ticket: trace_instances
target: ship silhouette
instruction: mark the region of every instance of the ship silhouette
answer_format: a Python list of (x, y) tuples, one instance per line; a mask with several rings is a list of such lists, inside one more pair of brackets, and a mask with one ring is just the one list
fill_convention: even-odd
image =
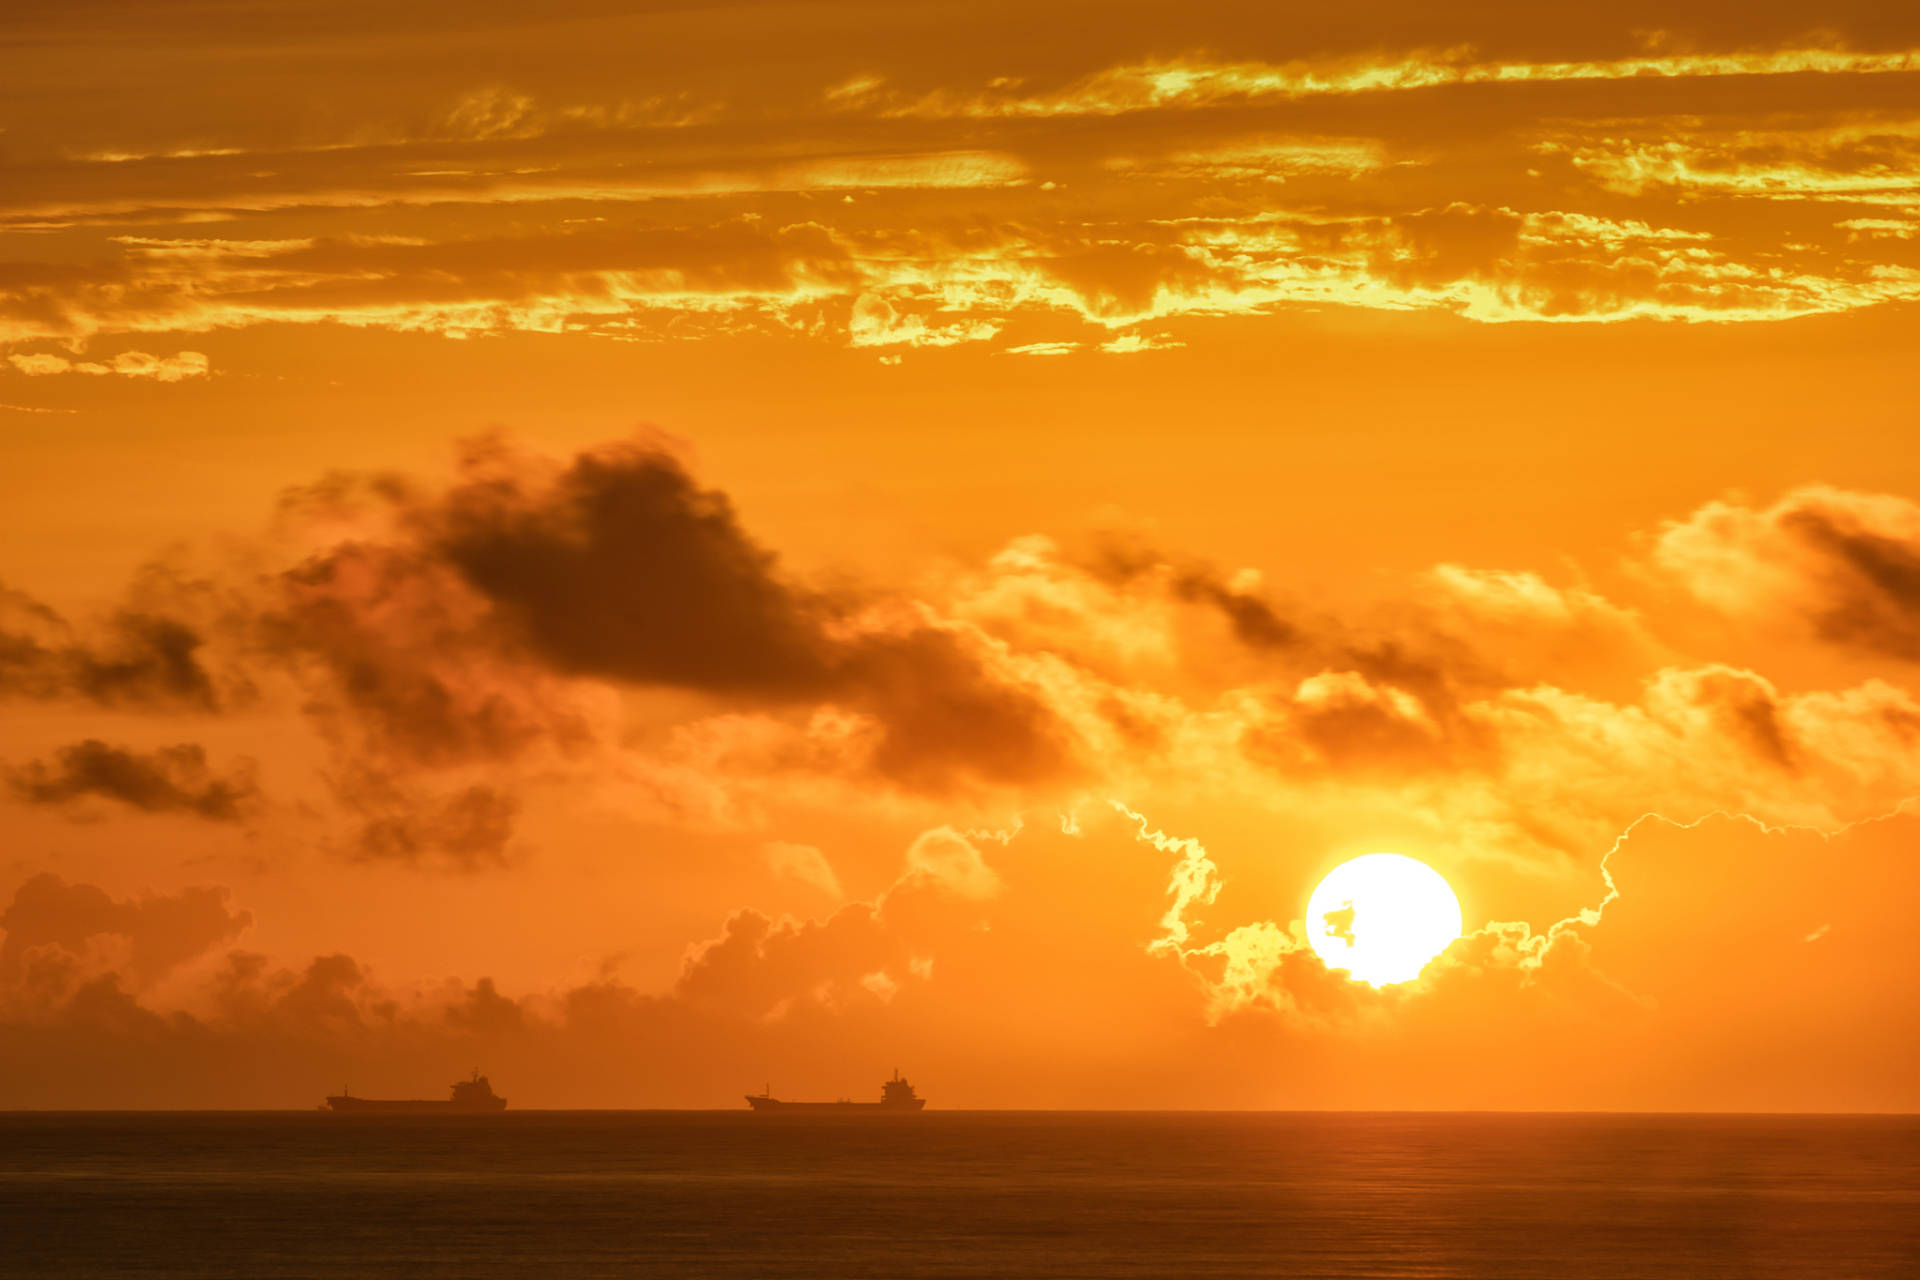
[(389, 1100), (354, 1097), (343, 1085), (343, 1094), (326, 1098), (326, 1106), (336, 1112), (403, 1114), (496, 1113), (506, 1109), (507, 1100), (494, 1094), (488, 1078), (475, 1071), (470, 1079), (451, 1084), (449, 1100)]
[(803, 1102), (780, 1100), (772, 1096), (770, 1084), (762, 1095), (746, 1095), (746, 1100), (754, 1111), (847, 1111), (870, 1112), (917, 1112), (925, 1107), (926, 1101), (918, 1097), (911, 1085), (896, 1069), (892, 1078), (884, 1083), (880, 1100), (876, 1102), (857, 1102), (844, 1099), (831, 1102)]

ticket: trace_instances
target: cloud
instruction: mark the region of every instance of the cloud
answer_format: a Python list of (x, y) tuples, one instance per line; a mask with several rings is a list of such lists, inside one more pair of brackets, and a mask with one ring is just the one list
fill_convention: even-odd
[[(119, 238), (109, 258), (85, 264), (55, 264), (0, 279), (0, 346), (49, 339), (70, 342), (111, 334), (202, 332), (277, 323), (334, 323), (455, 337), (514, 330), (553, 332), (588, 327), (619, 337), (664, 336), (671, 326), (784, 326), (791, 310), (822, 298), (851, 295), (864, 278), (826, 229), (812, 222), (767, 228), (752, 220), (727, 219), (710, 226), (607, 229), (561, 225), (519, 236), (434, 241), (354, 234), (285, 241)], [(205, 356), (186, 351), (164, 359), (129, 352), (112, 363), (74, 362), (55, 354), (22, 354), (11, 359), (23, 372), (116, 372), (170, 380), (205, 373)]]
[(1434, 767), (1446, 763), (1444, 733), (1418, 696), (1393, 684), (1372, 680), (1360, 672), (1327, 670), (1299, 682), (1286, 709), (1292, 736), (1323, 762), (1342, 770), (1395, 766)]
[[(1213, 1062), (1208, 1099), (1378, 1108), (1399, 1099), (1478, 1106), (1899, 1109), (1912, 1099), (1911, 1046), (1901, 1042), (1912, 937), (1895, 926), (1912, 897), (1911, 818), (1858, 825), (1828, 838), (1723, 817), (1682, 824), (1648, 816), (1619, 838), (1607, 863), (1617, 897), (1596, 877), (1587, 908), (1546, 926), (1500, 921), (1471, 931), (1416, 982), (1377, 990), (1326, 970), (1290, 925), (1243, 916), (1228, 899), (1253, 864), (1132, 822), (1107, 824), (1007, 863), (1047, 877), (979, 901), (908, 871), (882, 896), (813, 920), (736, 911), (659, 995), (607, 977), (519, 994), (486, 978), (406, 986), (339, 952), (289, 967), (234, 951), (199, 984), (192, 1012), (161, 1013), (158, 996), (130, 993), (125, 943), (96, 922), (106, 895), (75, 891), (78, 905), (33, 914), (84, 917), (13, 943), (17, 905), (4, 921), (12, 954), (40, 960), (11, 968), (6, 1033), (18, 1052), (0, 1063), (0, 1095), (20, 1105), (301, 1105), (350, 1080), (356, 1092), (426, 1095), (442, 1086), (450, 1062), (481, 1062), (516, 1106), (730, 1104), (762, 1082), (743, 1064), (774, 1063), (800, 1097), (843, 1094), (892, 1053), (934, 1078), (936, 1105), (1044, 1105), (1128, 1081), (1102, 1102), (1155, 1096), (1160, 1083), (1188, 1079), (1196, 1055)], [(1139, 918), (1059, 912), (1060, 896), (1096, 873), (1141, 889), (1154, 858), (1173, 865), (1169, 897), (1186, 929), (1176, 947)], [(231, 911), (185, 932), (170, 954), (193, 959), (234, 935)], [(1530, 1070), (1488, 1076), (1487, 1040), (1528, 1045)], [(180, 966), (149, 951), (148, 973)], [(136, 1057), (143, 1071), (107, 1070)], [(1859, 1051), (1833, 1055), (1836, 1036)]]
[(545, 745), (564, 751), (591, 740), (591, 731), (578, 706), (542, 669), (501, 652), (501, 636), (488, 630), (488, 605), (462, 583), (454, 569), (413, 545), (347, 541), (331, 546), (281, 574), (250, 624), (258, 654), (288, 667), (312, 693), (309, 709), (327, 735), (401, 766), (439, 768), (510, 758)]
[(1120, 115), (1135, 112), (1233, 107), (1262, 101), (1420, 90), (1469, 85), (1819, 74), (1848, 76), (1902, 73), (1911, 67), (1916, 50), (1864, 51), (1820, 47), (1697, 53), (1652, 53), (1635, 57), (1550, 62), (1486, 61), (1467, 48), (1414, 50), (1397, 56), (1351, 55), (1281, 63), (1178, 58), (1122, 64), (1097, 71), (1055, 92), (1023, 93), (1020, 80), (1006, 77), (992, 88), (974, 92), (938, 90), (916, 97), (884, 92), (877, 84), (845, 99), (847, 106), (896, 117), (993, 119)]
[(252, 922), (251, 913), (228, 906), (229, 890), (219, 886), (188, 888), (172, 894), (145, 894), (137, 898), (115, 899), (95, 885), (69, 883), (54, 873), (41, 873), (20, 884), (0, 919), (6, 937), (0, 944), (0, 1000), (6, 996), (5, 984), (45, 982), (57, 971), (71, 981), (75, 967), (112, 963), (140, 984), (151, 982), (219, 945), (235, 940)]
[(822, 624), (827, 605), (780, 581), (773, 556), (746, 536), (724, 494), (701, 489), (670, 456), (634, 448), (585, 453), (545, 485), (519, 481), (520, 460), (506, 456), (469, 458), (468, 477), (431, 516), (433, 548), (476, 590), (494, 603), (535, 652), (561, 670), (714, 691), (790, 696), (823, 690), (831, 681), (832, 658)]
[(1920, 201), (1920, 120), (1870, 118), (1803, 122), (1797, 127), (1778, 129), (1734, 125), (1711, 127), (1697, 120), (1674, 122), (1658, 119), (1624, 121), (1604, 134), (1556, 134), (1537, 144), (1541, 154), (1565, 156), (1574, 168), (1613, 192), (1637, 196), (1666, 187), (1689, 194), (1774, 201), (1834, 201), (1911, 207)]
[(922, 347), (939, 347), (991, 339), (999, 332), (1000, 324), (982, 320), (958, 320), (942, 324), (923, 315), (905, 312), (884, 296), (868, 292), (855, 297), (847, 329), (849, 347), (866, 347), (904, 345)]
[[(397, 476), (331, 476), (285, 496), (277, 537), (300, 558), (229, 586), (220, 616), (221, 642), (255, 684), (277, 687), (290, 680), (302, 710), (335, 759), (323, 775), (355, 832), (337, 845), (355, 857), (440, 862), (470, 870), (507, 860), (528, 777), (627, 776), (664, 812), (736, 823), (753, 810), (732, 791), (819, 777), (843, 786), (878, 779), (899, 793), (943, 796), (1067, 781), (1085, 768), (1075, 720), (1059, 714), (1050, 681), (1058, 671), (901, 592), (810, 587), (745, 530), (725, 493), (701, 487), (681, 463), (650, 443), (612, 444), (554, 462), (488, 439), (469, 446), (454, 482), (440, 487)], [(21, 622), (22, 644), (0, 651), (0, 669), (50, 680), (60, 652)], [(670, 733), (638, 749), (623, 727), (648, 702), (676, 707)], [(17, 611), (49, 634), (59, 628), (22, 598)]]
[(691, 949), (672, 995), (704, 1009), (726, 1009), (756, 1019), (785, 1019), (800, 1006), (835, 1010), (852, 1003), (889, 1002), (910, 982), (925, 983), (942, 938), (976, 920), (978, 908), (999, 893), (1000, 881), (976, 846), (951, 827), (923, 831), (907, 848), (902, 875), (873, 901), (848, 903), (824, 920), (771, 919), (757, 910), (742, 910), (728, 919), (719, 937)]
[(437, 861), (467, 872), (506, 864), (522, 803), (515, 794), (484, 781), (449, 787), (408, 779), (404, 784), (389, 775), (349, 765), (330, 779), (336, 799), (359, 823), (345, 852), (360, 861), (393, 861), (415, 864)]
[[(733, 913), (714, 937), (690, 949), (677, 979), (660, 995), (645, 995), (608, 976), (546, 994), (504, 995), (490, 978), (411, 988), (391, 983), (350, 954), (327, 953), (286, 969), (257, 954), (232, 951), (198, 983), (193, 1012), (158, 1013), (137, 990), (238, 936), (251, 917), (228, 910), (224, 888), (118, 903), (93, 886), (69, 886), (51, 874), (29, 880), (0, 919), (0, 1029), (42, 1069), (55, 1064), (73, 1070), (22, 1072), (11, 1054), (0, 1068), (0, 1097), (39, 1105), (86, 1096), (126, 1105), (280, 1105), (351, 1078), (358, 1091), (432, 1091), (449, 1062), (481, 1061), (512, 1097), (618, 1100), (644, 1079), (674, 1092), (725, 1077), (744, 1061), (781, 1061), (796, 1037), (825, 1036), (834, 1053), (881, 1055), (900, 1044), (877, 1019), (891, 1006), (927, 992), (939, 950), (956, 938), (978, 935), (979, 909), (969, 883), (990, 874), (976, 852), (969, 863), (944, 846), (929, 864), (906, 866), (895, 884), (873, 900), (847, 904), (824, 919), (775, 920), (750, 909)], [(102, 1069), (131, 1056), (142, 1062), (138, 1073)]]
[(469, 460), (467, 476), (440, 505), (417, 513), (429, 551), (454, 569), (533, 655), (566, 674), (783, 703), (843, 703), (873, 719), (877, 732), (870, 759), (877, 772), (903, 785), (938, 790), (967, 780), (1012, 781), (1063, 773), (1072, 767), (1070, 741), (1039, 698), (995, 660), (994, 651), (963, 629), (938, 624), (907, 602), (857, 599), (814, 591), (786, 580), (773, 556), (743, 532), (725, 495), (699, 488), (676, 460), (644, 446), (590, 451), (541, 481), (510, 454), (483, 451)]
[(1651, 562), (1706, 603), (1742, 619), (1797, 622), (1835, 645), (1908, 661), (1920, 661), (1920, 507), (1903, 498), (1812, 486), (1791, 491), (1764, 510), (1733, 499), (1707, 503), (1685, 520), (1664, 524), (1652, 544)]
[(1165, 156), (1120, 156), (1107, 161), (1107, 167), (1117, 173), (1161, 177), (1176, 175), (1187, 179), (1280, 182), (1291, 176), (1322, 173), (1356, 178), (1379, 170), (1389, 163), (1386, 146), (1376, 138), (1255, 136), (1236, 138), (1207, 146), (1175, 152)]
[[(893, 354), (994, 342), (1020, 322), (1067, 315), (1107, 333), (1086, 344), (1122, 354), (1192, 342), (1192, 334), (1112, 332), (1187, 318), (1257, 315), (1305, 307), (1442, 311), (1481, 323), (1605, 323), (1644, 317), (1733, 324), (1874, 307), (1920, 295), (1920, 278), (1885, 239), (1885, 253), (1861, 254), (1856, 232), (1832, 227), (1827, 245), (1798, 244), (1785, 271), (1775, 242), (1582, 209), (1545, 207), (1485, 175), (1477, 159), (1471, 177), (1441, 188), (1399, 186), (1394, 166), (1304, 176), (1298, 200), (1246, 202), (1230, 197), (1232, 175), (1173, 168), (1152, 184), (1169, 190), (1143, 206), (1137, 170), (1102, 167), (1083, 186), (1096, 221), (1056, 214), (1047, 203), (1014, 224), (981, 193), (978, 206), (881, 226), (856, 207), (811, 207), (804, 222), (740, 189), (694, 226), (577, 217), (579, 201), (608, 198), (592, 189), (549, 191), (547, 222), (520, 234), (431, 239), (347, 231), (295, 240), (115, 237), (92, 262), (46, 264), (0, 278), (0, 345), (295, 324), (334, 324), (461, 337), (508, 332), (590, 333), (627, 342), (752, 333), (791, 341), (824, 340)], [(112, 364), (38, 352), (10, 357), (22, 371), (111, 371), (168, 379), (204, 373), (204, 357), (188, 351), (163, 358), (128, 352)], [(863, 180), (869, 161), (817, 165), (806, 181), (819, 190), (897, 189)], [(1071, 336), (1004, 347), (1026, 354), (1062, 353)], [(1186, 150), (1134, 157), (1148, 171)], [(906, 157), (936, 177), (947, 161)], [(1515, 149), (1513, 170), (1541, 162)], [(1567, 146), (1602, 146), (1585, 132)], [(1699, 220), (1685, 205), (1664, 213)]]
[(204, 353), (183, 350), (171, 356), (162, 357), (139, 351), (129, 351), (118, 354), (109, 362), (86, 361), (76, 362), (52, 353), (16, 354), (7, 358), (19, 372), (32, 376), (71, 373), (98, 375), (115, 374), (170, 383), (209, 375), (210, 361)]
[(1629, 629), (1634, 615), (1587, 588), (1556, 588), (1535, 572), (1476, 569), (1456, 564), (1441, 564), (1428, 571), (1428, 578), (1448, 604), (1461, 610), (1466, 621), (1475, 626), (1497, 623), (1521, 624), (1561, 628)]
[(1166, 335), (1147, 335), (1128, 333), (1100, 344), (1099, 349), (1107, 354), (1134, 354), (1148, 351), (1172, 349), (1186, 346), (1184, 342), (1173, 340)]
[(1137, 541), (1109, 536), (1098, 545), (1086, 567), (1088, 571), (1111, 582), (1161, 591), (1179, 601), (1211, 607), (1227, 621), (1235, 638), (1253, 650), (1267, 652), (1299, 648), (1305, 638), (1300, 627), (1259, 594), (1258, 572), (1224, 575), (1211, 565), (1190, 560), (1180, 563)]
[(111, 707), (182, 707), (210, 710), (222, 703), (216, 680), (201, 656), (207, 639), (200, 629), (173, 608), (174, 603), (150, 583), (85, 637), (56, 612), (25, 594), (0, 586), (0, 696), (84, 700)]
[(59, 749), (53, 762), (37, 761), (5, 773), (15, 797), (33, 805), (70, 805), (90, 797), (110, 800), (146, 813), (182, 813), (217, 822), (239, 822), (261, 801), (250, 763), (243, 760), (229, 776), (217, 775), (209, 766), (204, 748), (196, 744), (180, 744), (143, 752), (90, 739)]
[(909, 846), (906, 856), (909, 878), (940, 886), (966, 899), (979, 900), (994, 897), (1000, 890), (999, 878), (970, 840), (950, 827), (941, 827), (924, 832)]
[(844, 896), (837, 877), (822, 851), (813, 846), (774, 840), (763, 847), (762, 854), (767, 867), (775, 876), (789, 878), (811, 886), (832, 897), (839, 898)]
[[(1460, 1039), (1521, 1037), (1557, 1082), (1506, 1094), (1506, 1106), (1528, 1097), (1641, 1098), (1657, 1096), (1685, 1106), (1779, 1105), (1780, 1090), (1832, 1099), (1887, 1096), (1895, 1075), (1856, 1054), (1836, 1061), (1823, 1034), (1806, 1041), (1796, 1027), (1833, 1025), (1836, 1002), (1847, 1005), (1850, 1032), (1877, 1043), (1888, 1002), (1910, 1003), (1896, 960), (1874, 940), (1909, 908), (1904, 892), (1914, 876), (1902, 849), (1912, 820), (1893, 813), (1824, 829), (1774, 827), (1744, 814), (1716, 813), (1688, 820), (1644, 813), (1616, 835), (1600, 864), (1589, 905), (1545, 926), (1497, 920), (1469, 930), (1412, 982), (1374, 989), (1326, 969), (1306, 942), (1300, 922), (1195, 920), (1192, 907), (1213, 904), (1228, 883), (1199, 842), (1151, 830), (1142, 816), (1117, 805), (1136, 825), (1135, 838), (1178, 856), (1169, 888), (1172, 906), (1148, 952), (1174, 960), (1203, 995), (1209, 1021), (1224, 1028), (1267, 1022), (1286, 1029), (1274, 1038), (1305, 1054), (1417, 1054), (1426, 1070), (1459, 1071), (1446, 1096), (1471, 1097), (1484, 1066)], [(1850, 955), (1809, 955), (1806, 942), (1831, 943), (1851, 926)], [(1730, 1070), (1743, 1061), (1739, 1100), (1725, 1096)], [(1584, 1066), (1603, 1043), (1609, 1068), (1597, 1075)], [(1865, 981), (1877, 989), (1871, 997), (1839, 996)], [(1842, 924), (1835, 924), (1838, 903), (1860, 908)], [(1767, 1084), (1753, 1080), (1754, 1063), (1764, 1061)], [(1877, 895), (1868, 885), (1898, 886)]]
[(862, 980), (870, 973), (884, 973), (891, 964), (904, 968), (905, 954), (878, 917), (873, 903), (850, 904), (823, 921), (773, 920), (752, 909), (730, 916), (721, 935), (693, 950), (674, 989), (675, 996), (699, 1008), (727, 1011), (756, 1018), (780, 1018), (796, 1000), (833, 1007), (846, 1001), (878, 998)]

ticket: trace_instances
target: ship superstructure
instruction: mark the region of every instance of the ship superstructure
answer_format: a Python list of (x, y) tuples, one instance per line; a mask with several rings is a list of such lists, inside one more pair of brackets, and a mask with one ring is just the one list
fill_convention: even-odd
[(802, 1102), (782, 1100), (772, 1096), (770, 1084), (763, 1094), (745, 1096), (749, 1106), (756, 1111), (846, 1111), (869, 1112), (917, 1112), (925, 1107), (927, 1101), (917, 1096), (911, 1084), (895, 1070), (894, 1076), (883, 1084), (880, 1101), (874, 1102), (857, 1102), (843, 1099), (831, 1102)]

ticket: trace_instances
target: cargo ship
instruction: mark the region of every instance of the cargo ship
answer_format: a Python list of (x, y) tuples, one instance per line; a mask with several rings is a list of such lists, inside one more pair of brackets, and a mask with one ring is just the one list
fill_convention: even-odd
[(925, 1100), (918, 1097), (910, 1083), (895, 1070), (894, 1077), (883, 1084), (880, 1101), (874, 1102), (857, 1102), (843, 1099), (831, 1102), (801, 1102), (776, 1099), (771, 1094), (770, 1083), (763, 1095), (746, 1095), (746, 1099), (753, 1111), (783, 1111), (815, 1112), (824, 1111), (883, 1112), (917, 1112), (926, 1106)]
[(476, 1071), (469, 1080), (451, 1084), (449, 1100), (391, 1100), (354, 1097), (344, 1086), (342, 1095), (327, 1097), (327, 1108), (337, 1112), (397, 1114), (496, 1113), (506, 1109), (507, 1100), (494, 1094), (487, 1078)]

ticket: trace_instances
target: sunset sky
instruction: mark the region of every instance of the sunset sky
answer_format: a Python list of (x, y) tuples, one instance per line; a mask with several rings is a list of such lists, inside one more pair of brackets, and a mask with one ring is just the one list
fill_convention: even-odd
[[(742, 1106), (742, 1093), (868, 1098), (896, 1065), (939, 1107), (1552, 1108), (1914, 1111), (1920, 1088), (1920, 9), (1876, 4), (1687, 3), (1259, 6), (1217, 3), (366, 3), (311, 0), (23, 0), (0, 22), (0, 1107), (311, 1107), (327, 1091), (424, 1098), (478, 1066), (517, 1107)], [(1465, 933), (1414, 981), (1373, 988), (1321, 963), (1302, 923), (1309, 893), (1336, 864), (1382, 850), (1423, 860), (1454, 887)]]

